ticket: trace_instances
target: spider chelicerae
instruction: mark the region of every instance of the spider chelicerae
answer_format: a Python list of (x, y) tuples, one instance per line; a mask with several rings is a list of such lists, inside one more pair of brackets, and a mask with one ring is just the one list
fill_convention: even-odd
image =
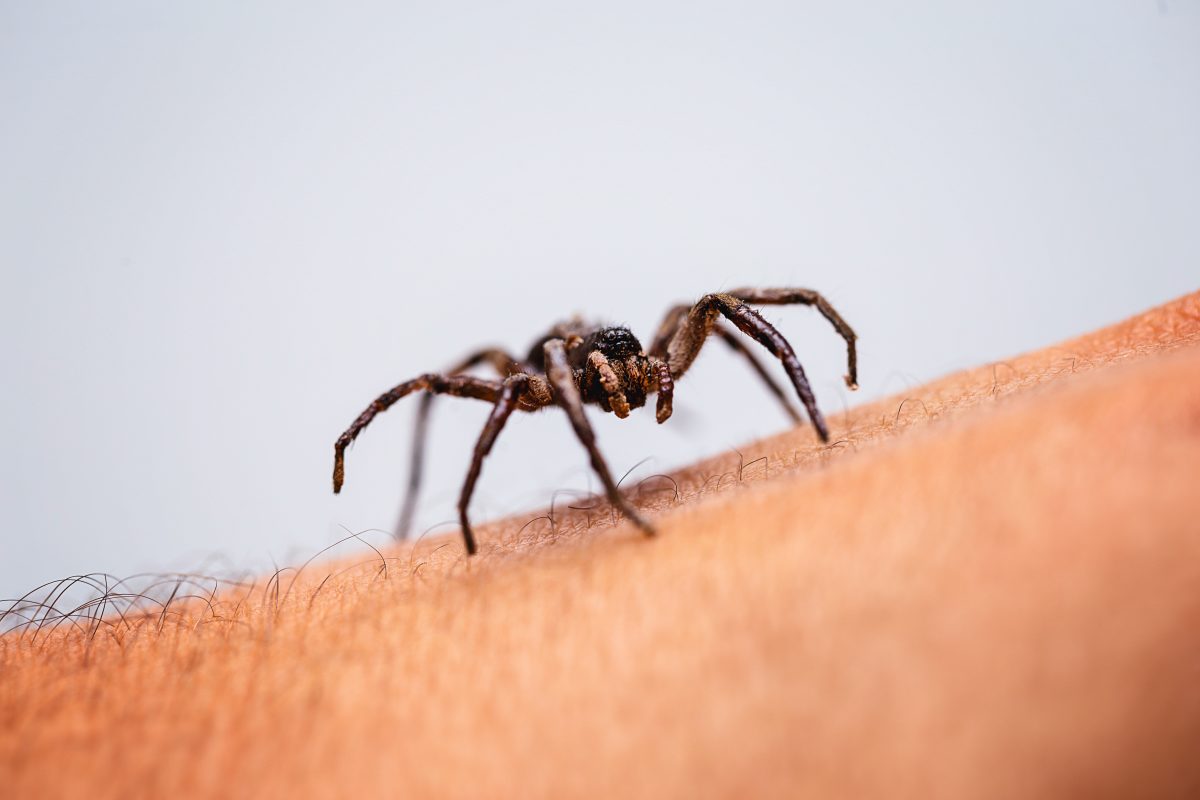
[[(705, 295), (698, 302), (669, 309), (647, 353), (628, 328), (585, 324), (579, 318), (557, 325), (537, 340), (523, 360), (495, 347), (478, 350), (445, 372), (424, 374), (396, 386), (376, 398), (336, 441), (333, 484), (335, 494), (343, 486), (345, 450), (376, 416), (412, 392), (423, 392), (417, 415), (409, 482), (397, 529), (399, 538), (408, 534), (421, 479), (427, 426), (433, 396), (441, 394), (478, 399), (494, 405), (477, 443), (457, 506), (467, 554), (475, 554), (477, 546), (468, 515), (468, 506), (484, 460), (509, 417), (515, 410), (532, 411), (555, 405), (564, 410), (611, 502), (648, 535), (655, 533), (652, 525), (622, 496), (599, 449), (583, 407), (590, 403), (623, 419), (656, 393), (656, 419), (661, 424), (671, 416), (675, 382), (690, 368), (710, 334), (715, 334), (745, 359), (797, 424), (801, 421), (785, 392), (727, 323), (754, 340), (780, 360), (820, 439), (828, 442), (828, 430), (803, 370), (789, 342), (750, 305), (813, 305), (846, 341), (848, 362), (847, 386), (857, 388), (856, 333), (817, 291), (798, 288), (742, 289)], [(498, 374), (498, 379), (486, 379), (465, 373), (476, 366), (488, 366)]]

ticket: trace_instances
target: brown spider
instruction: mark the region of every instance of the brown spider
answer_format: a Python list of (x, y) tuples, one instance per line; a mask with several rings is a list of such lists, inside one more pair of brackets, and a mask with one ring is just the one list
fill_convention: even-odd
[[(671, 417), (674, 383), (690, 367), (710, 333), (716, 332), (729, 346), (744, 357), (797, 424), (800, 419), (781, 388), (737, 336), (719, 320), (720, 315), (763, 346), (782, 363), (821, 440), (828, 441), (828, 431), (803, 370), (789, 342), (749, 304), (801, 304), (815, 306), (848, 344), (848, 387), (857, 388), (855, 333), (820, 293), (806, 289), (743, 289), (706, 295), (693, 305), (678, 305), (668, 312), (655, 336), (648, 355), (628, 328), (587, 325), (578, 319), (558, 325), (535, 343), (526, 357), (520, 360), (497, 348), (480, 349), (445, 373), (428, 373), (398, 385), (378, 397), (335, 442), (333, 490), (339, 493), (344, 479), (344, 452), (376, 415), (413, 391), (424, 391), (418, 411), (409, 483), (396, 535), (403, 537), (408, 533), (421, 478), (426, 428), (433, 395), (446, 394), (483, 400), (494, 406), (476, 445), (457, 508), (468, 555), (477, 549), (467, 510), (483, 462), (513, 410), (532, 411), (556, 404), (564, 409), (611, 501), (648, 535), (655, 530), (621, 495), (596, 442), (582, 405), (593, 404), (624, 419), (657, 391), (656, 417), (659, 424)], [(463, 373), (482, 363), (491, 366), (503, 379), (488, 380)]]

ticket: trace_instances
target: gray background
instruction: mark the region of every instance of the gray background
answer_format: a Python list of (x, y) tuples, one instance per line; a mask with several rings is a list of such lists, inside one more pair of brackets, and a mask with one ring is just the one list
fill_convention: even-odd
[[(404, 476), (412, 403), (381, 418), (350, 454), (347, 493), (334, 499), (328, 486), (332, 440), (376, 393), (488, 340), (519, 349), (553, 319), (579, 310), (631, 325), (646, 339), (667, 304), (742, 284), (814, 286), (829, 295), (862, 335), (862, 393), (843, 391), (840, 341), (808, 310), (769, 311), (797, 346), (827, 410), (1079, 333), (1197, 288), (1200, 229), (1200, 11), (1196, 3), (1086, 2), (1059, 3), (484, 3), (478, 4), (0, 3), (0, 261), (4, 271), (0, 598), (75, 571), (252, 567), (297, 561), (350, 530), (391, 526)], [(658, 429), (650, 414), (596, 420), (602, 443), (619, 473), (646, 457), (645, 475), (781, 429), (786, 420), (722, 348), (712, 348), (680, 385), (678, 418)], [(587, 463), (557, 414), (516, 418), (486, 468), (474, 508), (477, 519), (546, 503), (553, 489), (588, 487)], [(421, 527), (452, 519), (459, 483), (487, 408), (466, 400), (440, 405)]]

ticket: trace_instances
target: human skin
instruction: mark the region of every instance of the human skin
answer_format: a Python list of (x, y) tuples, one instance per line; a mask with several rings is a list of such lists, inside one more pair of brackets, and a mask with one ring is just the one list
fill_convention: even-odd
[(1071, 342), (955, 375), (831, 418), (832, 444), (821, 446), (808, 428), (798, 428), (676, 473), (644, 484), (634, 496), (660, 531), (650, 540), (606, 507), (526, 514), (480, 527), (481, 555), (467, 560), (453, 535), (398, 548), (363, 563), (314, 564), (257, 585), (136, 615), (0, 637), (0, 784), (6, 797), (182, 797), (1200, 797), (1200, 297), (1198, 293)]

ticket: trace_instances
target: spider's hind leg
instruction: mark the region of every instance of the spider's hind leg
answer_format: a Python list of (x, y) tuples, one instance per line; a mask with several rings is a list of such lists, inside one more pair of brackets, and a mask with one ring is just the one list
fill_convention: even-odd
[(340, 492), (344, 479), (344, 466), (345, 450), (370, 423), (378, 413), (385, 411), (402, 398), (416, 391), (472, 398), (494, 403), (499, 399), (502, 389), (502, 383), (464, 375), (448, 375), (429, 373), (397, 385), (374, 400), (338, 439), (335, 444), (335, 457), (333, 473), (333, 486), (335, 494)]
[[(413, 439), (408, 480), (394, 534), (397, 539), (406, 539), (410, 532), (423, 475), (425, 448), (434, 394), (425, 392), (420, 399), (413, 430)], [(455, 375), (485, 363), (497, 372), (501, 378), (524, 370), (524, 365), (506, 351), (498, 348), (483, 348), (471, 354), (450, 369), (444, 374)]]

